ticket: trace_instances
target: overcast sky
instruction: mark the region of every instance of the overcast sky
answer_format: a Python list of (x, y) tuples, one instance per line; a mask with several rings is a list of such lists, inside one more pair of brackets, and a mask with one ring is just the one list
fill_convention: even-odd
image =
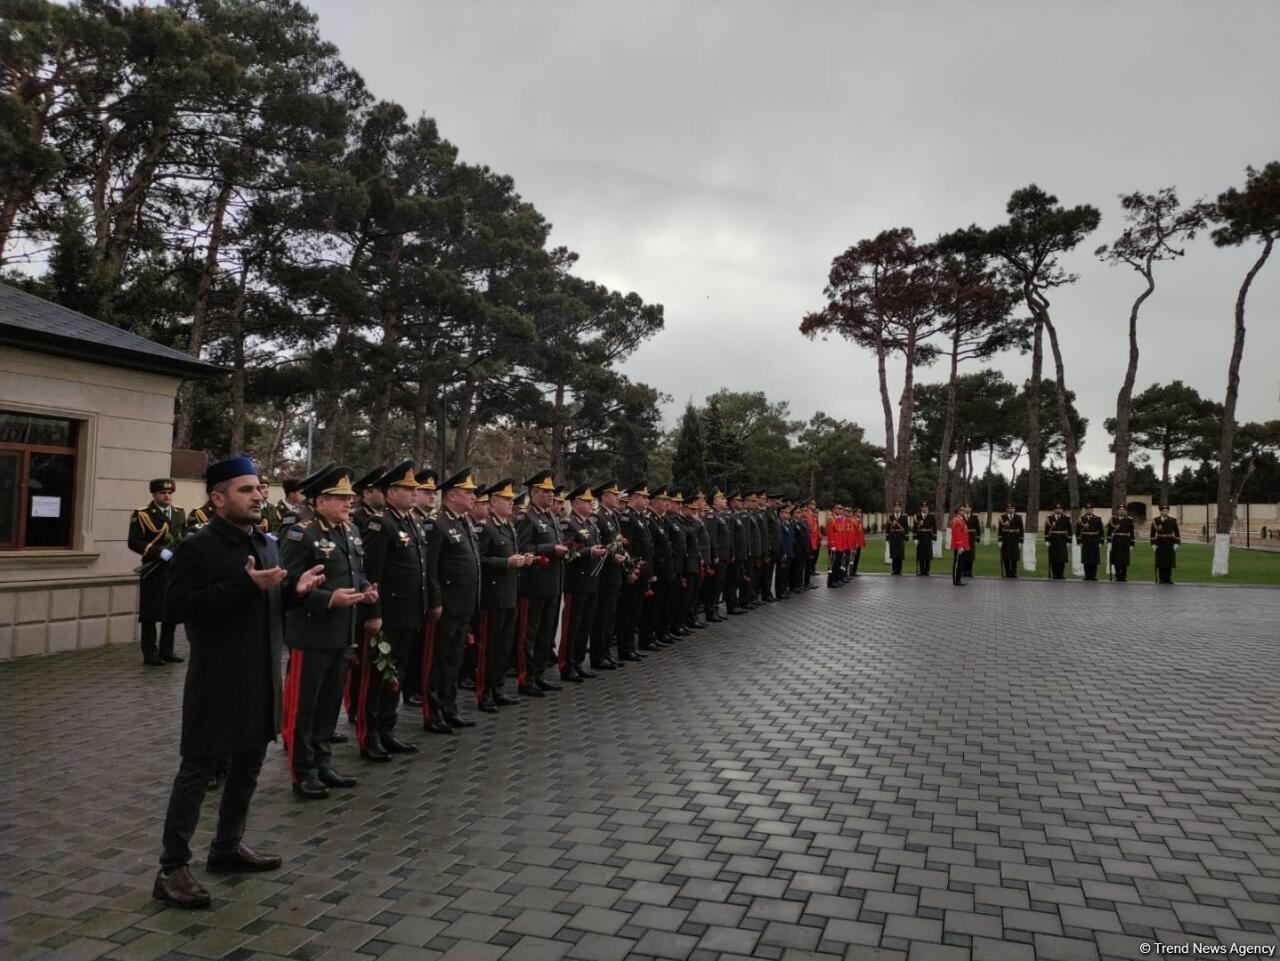
[[(1125, 325), (1141, 279), (1130, 270), (1102, 265), (1091, 252), (1124, 228), (1117, 194), (1173, 185), (1186, 202), (1244, 183), (1244, 167), (1280, 159), (1280, 101), (1276, 100), (1275, 37), (1280, 35), (1280, 2), (1131, 2), (753, 2), (746, 0), (455, 2), (312, 0), (321, 28), (377, 95), (434, 117), (465, 159), (505, 172), (554, 225), (552, 241), (581, 253), (578, 274), (665, 305), (666, 329), (629, 359), (624, 372), (673, 396), (666, 419), (717, 389), (763, 390), (805, 419), (817, 410), (861, 423), (874, 443), (884, 438), (872, 355), (840, 340), (808, 342), (797, 330), (803, 314), (818, 308), (832, 256), (887, 227), (911, 226), (924, 241), (958, 226), (999, 222), (1010, 190), (1034, 181), (1069, 205), (1088, 202), (1103, 210), (1102, 225), (1067, 262), (1082, 279), (1052, 298), (1069, 382), (1090, 425), (1080, 464), (1091, 473), (1110, 469), (1103, 418), (1112, 415), (1126, 360)], [(1162, 266), (1141, 320), (1138, 388), (1178, 377), (1219, 401), (1225, 388), (1234, 297), (1257, 248), (1218, 250), (1204, 237), (1191, 245), (1184, 260)], [(1239, 418), (1268, 419), (1280, 416), (1280, 258), (1278, 251), (1251, 290)], [(1030, 358), (1012, 353), (995, 362), (1013, 380), (1026, 378)], [(920, 372), (926, 382), (946, 376), (942, 368)]]

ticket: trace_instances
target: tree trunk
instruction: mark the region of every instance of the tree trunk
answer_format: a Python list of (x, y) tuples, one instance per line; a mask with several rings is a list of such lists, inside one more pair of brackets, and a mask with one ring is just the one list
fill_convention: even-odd
[(1226, 394), (1224, 402), (1222, 434), (1219, 452), (1220, 459), (1217, 498), (1217, 514), (1215, 548), (1212, 575), (1223, 576), (1228, 573), (1229, 542), (1235, 511), (1231, 480), (1235, 429), (1235, 417), (1239, 388), (1239, 370), (1242, 359), (1245, 336), (1245, 309), (1248, 291), (1254, 278), (1268, 259), (1275, 241), (1268, 236), (1260, 256), (1248, 272), (1239, 290), (1236, 302), (1233, 347), (1229, 363)]
[(892, 407), (888, 390), (886, 365), (887, 349), (882, 335), (878, 330), (875, 342), (879, 387), (885, 424), (885, 440), (884, 453), (885, 467), (884, 490), (884, 510), (889, 511), (892, 506), (893, 497), (897, 484), (896, 474), (897, 466), (895, 453), (894, 430)]
[(1160, 496), (1160, 505), (1169, 504), (1169, 486), (1170, 470), (1171, 452), (1169, 444), (1166, 442), (1162, 450), (1162, 470)]
[(457, 405), (458, 409), (452, 460), (460, 469), (468, 458), (468, 449), (472, 426), (474, 401), (476, 390), (475, 382), (468, 377), (458, 393)]
[[(1028, 483), (1025, 528), (1029, 536), (1024, 539), (1024, 550), (1023, 563), (1026, 570), (1034, 572), (1036, 563), (1035, 542), (1038, 529), (1038, 515), (1040, 503), (1041, 443), (1040, 431), (1041, 383), (1043, 356), (1043, 325), (1033, 311), (1034, 327), (1031, 376), (1028, 387), (1028, 436), (1027, 441), (1028, 465)], [(1029, 292), (1026, 297), (1030, 307), (1032, 302)]]
[[(1142, 272), (1148, 286), (1135, 300), (1131, 307), (1129, 322), (1129, 354), (1125, 377), (1117, 397), (1112, 494), (1112, 510), (1127, 502), (1127, 480), (1129, 457), (1131, 445), (1130, 420), (1130, 407), (1139, 359), (1139, 349), (1137, 337), (1137, 323), (1140, 309), (1145, 300), (1152, 294), (1155, 288), (1150, 255)], [(1161, 497), (1167, 497), (1166, 491)]]
[(565, 473), (565, 426), (563, 422), (563, 413), (566, 389), (565, 384), (561, 383), (555, 387), (551, 444), (551, 451), (552, 469), (558, 483), (563, 481)]
[(939, 460), (935, 490), (934, 513), (940, 517), (944, 516), (944, 499), (946, 490), (945, 477), (947, 464), (944, 459), (945, 453), (950, 450), (956, 410), (960, 329), (958, 321), (954, 326), (952, 334), (952, 349), (942, 438), (939, 450)]
[(914, 329), (909, 335), (904, 353), (905, 359), (904, 382), (899, 404), (897, 432), (895, 501), (906, 503), (910, 467), (909, 460), (911, 423), (914, 403), (914, 367), (917, 343)]
[(430, 400), (432, 396), (425, 383), (420, 381), (414, 405), (414, 442), (413, 446), (415, 461), (419, 467), (425, 466), (428, 458), (427, 443), (427, 427), (430, 410)]
[(988, 445), (989, 456), (988, 463), (986, 470), (986, 527), (991, 528), (993, 520), (993, 508), (994, 504), (993, 483), (994, 443), (992, 440)]
[[(382, 322), (382, 342), (383, 356), (379, 365), (378, 378), (371, 421), (371, 445), (374, 461), (381, 462), (386, 456), (388, 444), (387, 432), (397, 372), (396, 365), (391, 359), (400, 318), (399, 305), (393, 304), (384, 311)], [(398, 236), (393, 244), (388, 257), (391, 271), (395, 271), (402, 257), (404, 242), (403, 236)]]
[(452, 474), (447, 461), (448, 404), (446, 393), (442, 389), (436, 398), (435, 421), (436, 427), (435, 450), (435, 460), (442, 481)]
[(1046, 308), (1044, 314), (1044, 325), (1049, 334), (1052, 353), (1054, 357), (1060, 427), (1063, 434), (1065, 452), (1070, 515), (1073, 525), (1079, 514), (1080, 500), (1077, 455), (1078, 442), (1070, 421), (1067, 391), (1063, 361), (1055, 328)]
[[(192, 312), (192, 322), (189, 335), (188, 352), (198, 358), (204, 343), (210, 297), (217, 275), (220, 251), (226, 213), (232, 189), (230, 178), (226, 176), (219, 188), (210, 229), (210, 236), (199, 280)], [(184, 381), (180, 387), (177, 398), (178, 420), (174, 445), (179, 448), (190, 448), (194, 412), (191, 408), (195, 385), (194, 381)], [(234, 450), (242, 449), (233, 445)]]
[(244, 316), (246, 303), (247, 268), (242, 268), (236, 296), (230, 316), (230, 331), (233, 353), (233, 371), (231, 380), (232, 398), (230, 452), (234, 454), (243, 453), (245, 449), (246, 391)]
[(133, 172), (123, 192), (120, 202), (110, 214), (111, 223), (109, 233), (101, 248), (103, 277), (110, 282), (117, 281), (123, 269), (137, 223), (149, 191), (153, 184), (160, 161), (168, 144), (169, 129), (161, 124), (152, 133), (149, 146)]
[(963, 475), (965, 460), (965, 438), (957, 437), (955, 443), (955, 465), (950, 474), (950, 490), (948, 511), (945, 516), (949, 516), (959, 505), (963, 498)]

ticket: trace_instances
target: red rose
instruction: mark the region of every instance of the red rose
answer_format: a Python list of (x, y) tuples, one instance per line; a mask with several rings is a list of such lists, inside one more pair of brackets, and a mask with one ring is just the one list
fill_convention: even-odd
[(390, 692), (394, 694), (400, 692), (400, 684), (398, 679), (392, 678), (387, 683), (387, 687)]

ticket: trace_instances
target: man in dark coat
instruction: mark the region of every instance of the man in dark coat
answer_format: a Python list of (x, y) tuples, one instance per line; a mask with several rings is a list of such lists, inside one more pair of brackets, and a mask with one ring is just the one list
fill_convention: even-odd
[(729, 511), (726, 519), (730, 529), (732, 559), (726, 573), (725, 592), (726, 610), (729, 615), (738, 615), (746, 612), (750, 597), (749, 578), (750, 553), (751, 541), (748, 518), (744, 509), (744, 499), (740, 492), (735, 491), (728, 498)]
[(557, 661), (561, 680), (578, 684), (597, 675), (584, 668), (588, 651), (590, 631), (598, 599), (600, 574), (608, 552), (600, 537), (593, 515), (594, 494), (589, 484), (583, 484), (567, 494), (571, 512), (562, 522), (563, 541), (571, 547), (564, 565), (564, 594), (559, 647)]
[(922, 502), (918, 513), (912, 520), (912, 531), (916, 544), (916, 575), (929, 576), (931, 563), (933, 558), (933, 544), (937, 534), (937, 517), (931, 513), (927, 502)]
[(600, 572), (597, 603), (590, 634), (590, 666), (596, 670), (615, 670), (625, 663), (611, 657), (611, 647), (616, 627), (619, 602), (626, 574), (625, 568), (626, 548), (619, 550), (621, 543), (620, 489), (616, 480), (607, 480), (594, 489), (599, 502), (595, 518), (601, 544), (611, 549)]
[(997, 528), (1000, 550), (1002, 577), (1016, 578), (1021, 554), (1024, 534), (1024, 527), (1022, 518), (1011, 503), (999, 520)]
[(710, 509), (704, 513), (703, 517), (711, 547), (712, 567), (703, 585), (703, 602), (704, 616), (708, 622), (717, 622), (725, 620), (719, 612), (722, 597), (727, 597), (728, 571), (733, 559), (732, 534), (732, 516), (726, 511), (727, 503), (725, 495), (719, 488), (713, 488), (711, 496)]
[(763, 493), (757, 492), (746, 495), (746, 511), (750, 541), (750, 563), (748, 573), (750, 586), (748, 608), (755, 608), (763, 605), (762, 583), (765, 557), (767, 549), (767, 531), (762, 511)]
[(206, 868), (211, 872), (271, 870), (280, 866), (280, 858), (254, 852), (241, 841), (266, 747), (280, 730), (280, 661), (282, 649), (282, 608), (302, 602), (323, 580), (322, 570), (314, 566), (285, 586), (286, 571), (280, 566), (276, 543), (256, 530), (262, 512), (255, 466), (245, 457), (211, 464), (205, 479), (215, 514), (201, 531), (179, 544), (174, 551), (166, 601), (174, 620), (183, 623), (191, 646), (182, 707), (181, 764), (174, 781), (165, 820), (160, 870), (152, 887), (155, 899), (184, 908), (208, 907), (210, 897), (189, 872), (190, 842), (196, 829), (207, 784), (214, 779), (221, 761), (229, 757), (229, 768)]
[(531, 690), (543, 693), (560, 690), (560, 686), (545, 679), (543, 673), (551, 662), (563, 583), (563, 559), (568, 549), (562, 538), (560, 517), (553, 512), (556, 485), (552, 471), (544, 470), (525, 481), (529, 500), (528, 508), (517, 516), (516, 525), (520, 552), (535, 555), (536, 560), (522, 570), (519, 580), (520, 603), (517, 636), (520, 693), (531, 696)]
[[(378, 482), (386, 507), (379, 515), (366, 519), (363, 534), (366, 576), (378, 589), (378, 599), (367, 607), (367, 617), (382, 620), (382, 637), (391, 649), (384, 655), (375, 646), (377, 635), (362, 631), (358, 708), (361, 714), (356, 728), (362, 756), (378, 762), (390, 761), (390, 755), (416, 753), (417, 747), (398, 738), (395, 729), (400, 699), (401, 682), (410, 668), (414, 643), (423, 636), (428, 609), (433, 605), (427, 591), (426, 565), (427, 533), (412, 508), (417, 485), (413, 460), (405, 460), (391, 468)], [(382, 659), (390, 668), (384, 672), (377, 665)]]
[(966, 523), (970, 545), (963, 558), (963, 563), (965, 568), (964, 576), (972, 577), (978, 547), (981, 541), (982, 529), (981, 521), (971, 504), (965, 504), (966, 514)]
[[(166, 614), (165, 603), (170, 564), (176, 545), (187, 527), (184, 511), (171, 505), (176, 482), (168, 478), (157, 478), (150, 482), (151, 502), (131, 516), (128, 537), (128, 548), (142, 557), (139, 586), (139, 616), (142, 654), (146, 666), (159, 666), (184, 660), (174, 652), (175, 621)], [(157, 622), (160, 626), (158, 650), (156, 627)]]
[(285, 691), (284, 736), (294, 793), (303, 800), (327, 797), (330, 787), (353, 787), (356, 779), (337, 773), (331, 763), (331, 743), (343, 696), (343, 686), (351, 651), (360, 629), (372, 636), (381, 629), (380, 617), (361, 618), (359, 608), (378, 602), (378, 591), (367, 579), (363, 564), (364, 549), (359, 532), (349, 518), (355, 498), (351, 468), (338, 464), (309, 482), (304, 490), (315, 506), (315, 518), (292, 526), (280, 541), (281, 561), (289, 571), (288, 584), (316, 565), (322, 565), (326, 584), (309, 595), (305, 603), (289, 611), (284, 639), (290, 653)]
[(1097, 570), (1100, 563), (1102, 545), (1105, 538), (1104, 528), (1101, 519), (1095, 515), (1093, 505), (1087, 504), (1084, 513), (1078, 520), (1076, 526), (1076, 540), (1079, 547), (1084, 573), (1084, 581), (1097, 581)]
[(619, 518), (619, 527), (632, 568), (631, 573), (626, 576), (621, 590), (615, 632), (619, 663), (642, 661), (645, 657), (637, 651), (637, 635), (640, 630), (642, 611), (647, 602), (644, 595), (651, 593), (654, 582), (653, 565), (653, 544), (647, 513), (649, 492), (646, 480), (632, 484), (628, 492), (627, 503)]
[(1065, 579), (1065, 567), (1069, 558), (1069, 547), (1073, 535), (1070, 517), (1064, 513), (1061, 505), (1056, 505), (1053, 512), (1045, 521), (1044, 534), (1047, 546), (1050, 570), (1052, 579)]
[(1159, 584), (1173, 584), (1173, 571), (1176, 566), (1176, 555), (1180, 540), (1180, 533), (1177, 521), (1169, 515), (1169, 505), (1160, 505), (1159, 516), (1151, 522), (1150, 537), (1155, 556), (1154, 558)]
[(1131, 553), (1135, 542), (1136, 532), (1133, 520), (1128, 515), (1124, 505), (1118, 505), (1106, 526), (1106, 537), (1110, 544), (1109, 555), (1110, 564), (1114, 572), (1114, 577), (1117, 582), (1126, 582)]
[(902, 511), (901, 503), (894, 503), (892, 513), (888, 515), (885, 524), (885, 533), (891, 564), (891, 571), (893, 575), (901, 575), (905, 553), (905, 542), (909, 534), (910, 520)]
[(282, 481), (284, 496), (276, 506), (276, 514), (278, 522), (275, 533), (281, 535), (299, 521), (308, 520), (313, 516), (310, 507), (300, 489), (300, 479), (289, 477)]
[(518, 573), (525, 565), (534, 561), (535, 555), (520, 553), (517, 531), (513, 522), (514, 480), (507, 477), (488, 488), (489, 514), (482, 526), (479, 541), (481, 576), (479, 627), (477, 642), (477, 708), (487, 713), (496, 712), (500, 707), (521, 704), (521, 700), (504, 694), (504, 681), (516, 634), (518, 602)]
[(762, 599), (767, 602), (772, 602), (776, 599), (775, 582), (780, 544), (780, 522), (778, 511), (781, 501), (781, 495), (765, 493), (762, 497), (761, 516), (764, 526), (764, 554), (762, 559), (761, 580)]
[(665, 516), (670, 505), (667, 487), (660, 486), (653, 489), (649, 498), (650, 508), (646, 515), (653, 551), (653, 581), (644, 601), (640, 625), (640, 637), (638, 647), (641, 651), (652, 651), (674, 642), (668, 632), (668, 622), (665, 616), (669, 606), (671, 593), (677, 585), (671, 539)]

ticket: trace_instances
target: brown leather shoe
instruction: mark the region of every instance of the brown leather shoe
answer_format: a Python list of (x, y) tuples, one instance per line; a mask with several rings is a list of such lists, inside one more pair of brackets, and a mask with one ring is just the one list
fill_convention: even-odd
[(210, 895), (193, 877), (188, 867), (183, 866), (166, 871), (162, 869), (158, 872), (153, 887), (153, 898), (166, 904), (185, 909), (200, 909), (210, 907)]
[(282, 864), (280, 856), (258, 854), (241, 842), (233, 852), (220, 853), (210, 850), (207, 859), (207, 872), (212, 873), (241, 872), (258, 872), (278, 869)]

